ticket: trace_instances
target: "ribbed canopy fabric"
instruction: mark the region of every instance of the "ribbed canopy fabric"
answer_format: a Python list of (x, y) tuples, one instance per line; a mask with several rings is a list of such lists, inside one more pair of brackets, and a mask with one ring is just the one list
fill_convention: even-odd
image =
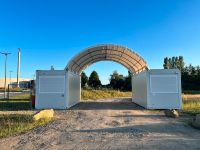
[(136, 74), (144, 70), (148, 70), (148, 66), (145, 60), (137, 54), (131, 50), (125, 47), (117, 45), (109, 44), (105, 44), (103, 45), (99, 45), (87, 48), (77, 55), (71, 59), (71, 60), (68, 64), (65, 69), (75, 73), (77, 74), (81, 74), (82, 71), (94, 63), (101, 61), (113, 61), (118, 63), (122, 65), (129, 70), (132, 74)]

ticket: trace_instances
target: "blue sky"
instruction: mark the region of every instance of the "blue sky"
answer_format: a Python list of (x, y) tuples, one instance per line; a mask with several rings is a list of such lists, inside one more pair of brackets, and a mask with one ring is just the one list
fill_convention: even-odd
[[(21, 47), (21, 77), (33, 77), (36, 69), (49, 69), (52, 64), (57, 69), (64, 69), (70, 58), (85, 48), (96, 44), (109, 43), (117, 44), (129, 47), (143, 57), (148, 63), (150, 68), (162, 68), (163, 57), (180, 55), (184, 56), (186, 64), (200, 65), (200, 0), (89, 0), (80, 1), (74, 0), (69, 1), (65, 0), (22, 0), (0, 0), (0, 51), (7, 51), (12, 53), (8, 59), (8, 71), (13, 70), (12, 77), (16, 76), (17, 48)], [(110, 74), (115, 70), (123, 74), (127, 74), (127, 70), (118, 64), (109, 62), (98, 62), (84, 71), (89, 75), (93, 69), (99, 72), (102, 83), (107, 83)], [(0, 55), (0, 76), (4, 76), (4, 58)]]

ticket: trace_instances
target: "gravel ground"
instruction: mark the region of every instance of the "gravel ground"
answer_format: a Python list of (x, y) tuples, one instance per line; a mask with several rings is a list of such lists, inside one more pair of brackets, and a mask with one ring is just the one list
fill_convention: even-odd
[(9, 149), (16, 149), (20, 150), (39, 149), (82, 149), (112, 149), (114, 150), (119, 149), (168, 149), (172, 150), (175, 149), (187, 150), (200, 149), (200, 131), (189, 126), (188, 123), (191, 121), (192, 117), (188, 115), (183, 115), (177, 119), (169, 118), (165, 117), (163, 111), (152, 111), (146, 110), (130, 102), (130, 99), (110, 99), (94, 101), (89, 101), (80, 103), (69, 110), (57, 110), (55, 121), (43, 127), (38, 128), (21, 135), (0, 140), (0, 150)]

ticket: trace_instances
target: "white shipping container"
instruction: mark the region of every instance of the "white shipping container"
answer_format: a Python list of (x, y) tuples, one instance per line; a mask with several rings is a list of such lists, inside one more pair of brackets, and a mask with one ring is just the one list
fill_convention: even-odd
[(148, 109), (181, 109), (182, 107), (182, 103), (181, 92), (182, 94), (181, 87), (181, 74), (179, 70), (177, 69), (152, 69), (154, 70), (144, 71), (142, 72), (133, 76), (132, 79), (132, 87), (133, 97), (132, 101), (137, 104), (142, 106)]
[(38, 70), (36, 73), (36, 99), (35, 108), (38, 109), (44, 109), (48, 108), (59, 109), (64, 109), (69, 108), (76, 104), (80, 102), (80, 96), (81, 88), (80, 75), (75, 74), (68, 71), (60, 70)]
[(67, 107), (66, 85), (66, 71), (62, 70), (43, 70), (39, 71), (36, 71), (36, 97), (35, 108), (38, 109), (52, 108), (57, 109), (66, 109)]

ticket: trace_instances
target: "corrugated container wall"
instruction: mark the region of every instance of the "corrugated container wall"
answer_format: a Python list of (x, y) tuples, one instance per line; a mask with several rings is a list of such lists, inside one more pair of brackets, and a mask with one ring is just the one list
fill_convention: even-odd
[(66, 95), (68, 95), (67, 98), (67, 108), (69, 108), (76, 104), (80, 102), (81, 96), (80, 98), (81, 94), (81, 83), (80, 79), (81, 81), (80, 75), (72, 73), (73, 72), (67, 71), (67, 91)]
[(181, 109), (182, 107), (182, 103), (181, 92), (182, 94), (181, 87), (181, 75), (179, 70), (177, 69), (152, 69), (154, 70), (145, 71), (133, 76), (132, 79), (133, 103), (134, 102), (146, 108), (151, 109)]

